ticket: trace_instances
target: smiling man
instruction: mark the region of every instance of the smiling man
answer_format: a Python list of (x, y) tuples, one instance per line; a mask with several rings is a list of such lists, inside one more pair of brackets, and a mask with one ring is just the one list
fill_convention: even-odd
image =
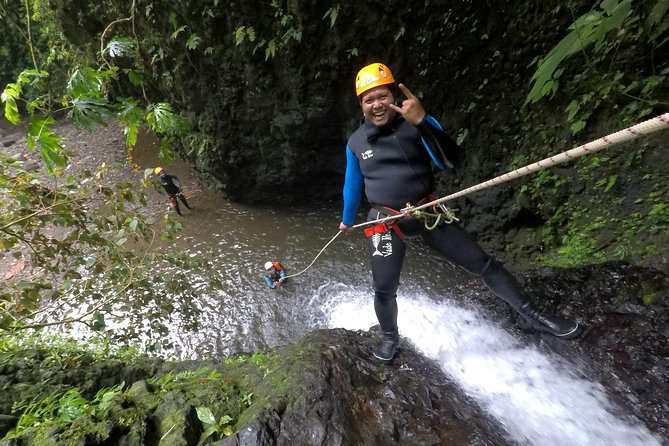
[[(439, 168), (453, 167), (451, 161), (461, 150), (455, 142), (445, 134), (437, 120), (427, 114), (418, 98), (403, 84), (397, 84), (389, 68), (382, 63), (373, 63), (361, 69), (356, 77), (356, 91), (364, 116), (359, 127), (348, 140), (343, 213), (340, 230), (351, 230), (363, 192), (372, 206), (367, 217), (367, 222), (398, 214), (406, 206), (415, 206), (431, 201), (434, 188), (432, 162)], [(575, 337), (581, 332), (577, 322), (541, 313), (526, 297), (519, 283), (502, 265), (487, 254), (456, 222), (446, 223), (441, 219), (430, 225), (413, 217), (405, 217), (385, 224), (377, 224), (366, 229), (375, 296), (374, 305), (377, 318), (383, 331), (382, 340), (373, 353), (378, 358), (385, 361), (392, 360), (399, 346), (398, 313), (396, 298), (400, 275), (405, 254), (405, 237), (420, 236), (427, 244), (448, 260), (480, 278), (493, 293), (505, 301), (524, 317), (533, 329), (567, 339)], [(399, 105), (395, 104), (401, 92), (407, 98)], [(438, 213), (446, 210), (435, 206), (434, 212)]]

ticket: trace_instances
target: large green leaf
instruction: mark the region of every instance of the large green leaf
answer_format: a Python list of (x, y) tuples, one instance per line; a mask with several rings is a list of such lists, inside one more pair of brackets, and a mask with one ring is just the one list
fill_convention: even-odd
[(143, 86), (145, 82), (144, 81), (144, 73), (138, 70), (130, 69), (125, 69), (124, 72), (128, 77), (128, 78), (133, 85), (139, 87)]
[(158, 133), (165, 135), (172, 136), (180, 135), (186, 132), (188, 128), (187, 120), (173, 112), (170, 104), (166, 103), (159, 103), (150, 106), (146, 118), (152, 129)]
[(658, 0), (648, 17), (648, 21), (652, 30), (652, 38), (656, 39), (669, 29), (669, 0)]
[(101, 94), (103, 84), (100, 74), (95, 70), (89, 67), (76, 69), (71, 75), (67, 85), (67, 91), (70, 96), (77, 97), (83, 96), (92, 97), (97, 97)]
[(576, 53), (581, 52), (594, 44), (596, 50), (600, 50), (607, 35), (611, 30), (620, 29), (629, 15), (631, 8), (631, 0), (605, 0), (601, 4), (602, 11), (592, 11), (576, 19), (570, 27), (572, 31), (559, 42), (548, 54), (545, 58), (539, 61), (537, 69), (531, 79), (533, 86), (524, 103), (533, 103), (550, 94), (554, 95), (557, 90), (559, 73), (562, 73), (558, 68), (565, 60)]
[(82, 126), (91, 131), (97, 125), (104, 125), (105, 123), (104, 118), (110, 114), (110, 111), (105, 101), (95, 98), (77, 98), (72, 101), (72, 108), (70, 111), (69, 116), (76, 125)]
[(4, 114), (8, 121), (15, 125), (19, 124), (20, 120), (16, 99), (20, 96), (21, 92), (21, 85), (14, 83), (7, 85), (1, 96), (2, 101), (5, 103), (5, 110)]
[(139, 107), (139, 101), (133, 98), (122, 97), (117, 98), (118, 103), (116, 104), (117, 116), (120, 122), (124, 124), (130, 124), (139, 123), (142, 119), (144, 115), (144, 110)]
[(196, 412), (199, 420), (207, 427), (215, 424), (216, 422), (215, 417), (212, 411), (209, 407), (203, 406), (196, 407)]
[(28, 147), (32, 150), (39, 149), (49, 171), (53, 172), (53, 166), (65, 167), (67, 160), (64, 154), (64, 148), (59, 144), (62, 138), (53, 133), (51, 127), (55, 122), (54, 118), (39, 119), (35, 118), (29, 120), (28, 127), (28, 137), (27, 141)]
[(104, 51), (106, 55), (107, 54), (113, 58), (128, 56), (132, 55), (134, 51), (135, 47), (135, 42), (133, 38), (124, 36), (120, 36), (113, 39), (109, 42)]
[(196, 49), (199, 44), (201, 40), (201, 39), (198, 35), (193, 33), (194, 34), (191, 34), (186, 43), (186, 47), (191, 50)]

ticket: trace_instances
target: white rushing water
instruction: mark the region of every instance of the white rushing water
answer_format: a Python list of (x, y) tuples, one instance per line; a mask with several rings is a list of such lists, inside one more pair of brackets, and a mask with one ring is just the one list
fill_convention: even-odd
[[(523, 345), (512, 335), (474, 310), (462, 308), (450, 302), (436, 303), (421, 294), (405, 295), (400, 294), (398, 298), (399, 311), (398, 322), (401, 336), (409, 339), (423, 354), (437, 361), (443, 371), (479, 404), (481, 408), (499, 421), (514, 439), (524, 444), (540, 446), (660, 446), (661, 442), (638, 421), (614, 415), (615, 410), (601, 384), (584, 379), (577, 367), (556, 356), (539, 351), (536, 347)], [(366, 330), (377, 323), (368, 289), (363, 292), (350, 289), (345, 289), (324, 303), (330, 316), (328, 326), (357, 330)]]

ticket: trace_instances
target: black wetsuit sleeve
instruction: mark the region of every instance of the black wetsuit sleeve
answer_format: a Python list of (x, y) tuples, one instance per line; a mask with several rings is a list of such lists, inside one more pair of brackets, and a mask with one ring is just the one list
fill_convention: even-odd
[(451, 138), (445, 133), (436, 119), (427, 115), (423, 121), (416, 126), (432, 157), (434, 158), (437, 165), (441, 163), (443, 167), (453, 168), (459, 159), (462, 153), (462, 148)]

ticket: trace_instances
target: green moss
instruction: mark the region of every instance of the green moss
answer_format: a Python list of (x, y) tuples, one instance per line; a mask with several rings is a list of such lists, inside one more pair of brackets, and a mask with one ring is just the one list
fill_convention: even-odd
[(186, 429), (184, 409), (171, 411), (163, 416), (159, 429), (159, 433), (161, 440), (166, 444), (175, 445), (180, 445), (185, 444), (183, 440), (183, 433)]
[[(2, 344), (2, 364), (4, 372), (11, 373), (29, 368), (35, 375), (26, 375), (26, 379), (34, 379), (37, 384), (11, 394), (17, 410), (25, 414), (19, 421), (19, 428), (7, 434), (6, 439), (19, 439), (29, 444), (83, 444), (87, 441), (102, 442), (109, 440), (110, 435), (121, 432), (129, 438), (142, 439), (147, 435), (147, 420), (162, 412), (159, 434), (183, 438), (186, 417), (183, 408), (207, 407), (220, 425), (220, 432), (214, 433), (214, 437), (233, 433), (228, 424), (236, 423), (248, 408), (269, 406), (271, 397), (271, 385), (262, 382), (271, 377), (276, 384), (280, 363), (270, 355), (258, 353), (249, 356), (241, 356), (227, 361), (217, 370), (202, 368), (159, 374), (145, 381), (139, 381), (130, 386), (119, 385), (109, 388), (91, 389), (95, 394), (84, 399), (76, 387), (60, 387), (38, 382), (43, 373), (49, 374), (55, 382), (61, 381), (65, 375), (86, 380), (87, 386), (93, 386), (107, 370), (108, 359), (97, 362), (86, 349), (69, 342), (45, 345), (34, 339), (28, 342), (24, 339), (5, 337)], [(135, 363), (145, 363), (147, 358), (125, 356)], [(115, 371), (128, 364), (116, 359)], [(257, 410), (244, 415), (246, 419), (258, 414)], [(77, 367), (78, 374), (71, 374), (72, 367)], [(230, 423), (220, 423), (229, 419)]]

